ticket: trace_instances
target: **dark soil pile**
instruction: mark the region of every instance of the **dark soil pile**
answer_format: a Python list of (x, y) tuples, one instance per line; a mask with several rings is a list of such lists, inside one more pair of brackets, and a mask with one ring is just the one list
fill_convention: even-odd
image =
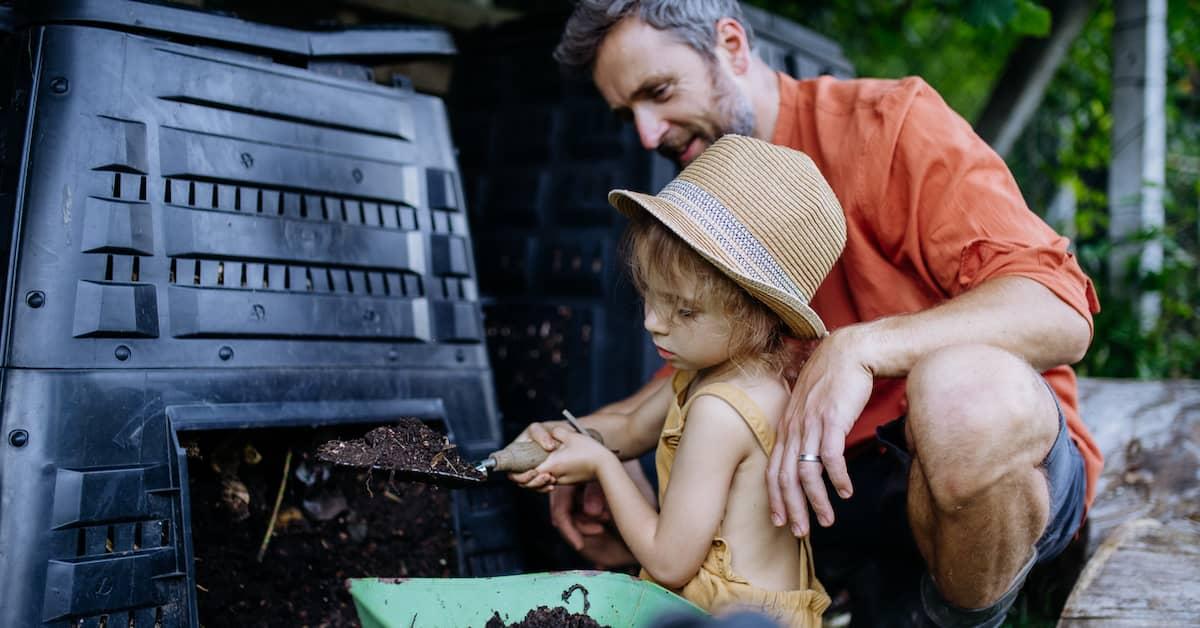
[(610, 628), (600, 624), (587, 615), (572, 613), (562, 607), (553, 607), (542, 606), (529, 611), (523, 620), (509, 624), (504, 623), (498, 612), (494, 612), (492, 617), (486, 622), (485, 628)]
[[(392, 481), (388, 471), (338, 468), (309, 456), (314, 443), (327, 441), (331, 433), (315, 439), (312, 431), (259, 430), (204, 434), (198, 443), (189, 443), (189, 482), (200, 622), (206, 626), (359, 626), (353, 603), (344, 585), (347, 577), (449, 577), (456, 567), (449, 491), (430, 485)], [(289, 446), (293, 452), (288, 481), (270, 544), (261, 564), (255, 558), (270, 518)]]
[(445, 436), (432, 430), (419, 420), (406, 419), (395, 425), (384, 426), (373, 429), (362, 438), (345, 441), (330, 441), (320, 446), (316, 452), (319, 459), (343, 465), (420, 473), (429, 471), (483, 480), (487, 477), (462, 459), (456, 447), (450, 443)]

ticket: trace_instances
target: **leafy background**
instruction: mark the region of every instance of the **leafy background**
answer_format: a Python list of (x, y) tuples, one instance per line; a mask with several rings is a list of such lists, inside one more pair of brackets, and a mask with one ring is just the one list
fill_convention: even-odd
[[(1101, 0), (1050, 84), (1040, 108), (1006, 159), (1033, 210), (1045, 217), (1055, 195), (1065, 186), (1075, 193), (1077, 207), (1073, 223), (1052, 225), (1074, 238), (1077, 256), (1099, 290), (1102, 309), (1095, 319), (1095, 341), (1078, 370), (1082, 375), (1149, 378), (1200, 378), (1200, 268), (1200, 220), (1200, 0), (1169, 0), (1168, 5), (1167, 160), (1164, 228), (1137, 234), (1137, 241), (1160, 240), (1166, 252), (1162, 271), (1151, 273), (1134, 270), (1141, 288), (1161, 294), (1162, 316), (1145, 330), (1138, 322), (1131, 299), (1109, 288), (1105, 260), (1114, 243), (1108, 237), (1107, 167), (1110, 160), (1112, 36), (1114, 19), (1112, 0)], [(821, 3), (751, 0), (753, 4), (794, 20), (839, 42), (860, 76), (887, 77), (921, 75), (967, 120), (977, 119), (1009, 55), (1022, 38), (1046, 36), (1052, 23), (1046, 4), (1032, 0), (831, 0)]]

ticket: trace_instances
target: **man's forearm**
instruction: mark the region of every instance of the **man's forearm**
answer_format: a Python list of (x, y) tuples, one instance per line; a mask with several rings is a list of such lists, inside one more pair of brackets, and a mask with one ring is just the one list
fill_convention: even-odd
[(639, 406), (651, 397), (670, 381), (671, 377), (658, 377), (648, 381), (637, 391), (630, 396), (610, 403), (595, 410), (592, 414), (633, 414)]
[(657, 438), (643, 438), (634, 427), (634, 419), (630, 414), (609, 413), (595, 413), (580, 418), (580, 422), (584, 427), (594, 429), (602, 435), (604, 446), (615, 451), (618, 457), (623, 460), (634, 458), (644, 453), (654, 446)]
[(661, 423), (667, 412), (666, 400), (669, 393), (669, 377), (662, 377), (648, 382), (630, 397), (607, 405), (593, 413), (581, 418), (581, 423), (600, 432), (607, 447), (616, 451), (621, 459), (629, 459), (642, 454), (654, 446), (661, 431)]
[(1090, 332), (1087, 320), (1048, 289), (1031, 279), (1015, 276), (994, 278), (937, 307), (917, 313), (886, 318), (845, 329), (855, 336), (866, 365), (876, 377), (904, 377), (921, 358), (939, 349), (954, 345), (980, 343), (1002, 348), (1024, 359), (1040, 372), (1061, 364), (1071, 364), (1082, 358), (1090, 341)]

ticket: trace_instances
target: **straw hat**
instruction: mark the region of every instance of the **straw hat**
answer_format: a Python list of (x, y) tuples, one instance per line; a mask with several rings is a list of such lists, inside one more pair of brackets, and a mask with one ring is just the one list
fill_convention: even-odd
[(744, 136), (723, 135), (655, 196), (620, 189), (609, 192), (609, 203), (629, 217), (642, 210), (649, 212), (702, 256), (780, 316), (798, 338), (816, 338), (827, 334), (824, 324), (808, 303), (841, 253), (846, 239), (845, 217), (838, 200), (811, 159), (804, 153)]

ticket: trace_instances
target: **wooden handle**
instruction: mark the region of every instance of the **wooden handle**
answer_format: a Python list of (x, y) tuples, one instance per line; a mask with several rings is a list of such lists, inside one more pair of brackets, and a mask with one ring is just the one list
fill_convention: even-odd
[(548, 457), (549, 453), (534, 441), (517, 441), (496, 452), (492, 453), (489, 457), (495, 460), (496, 464), (493, 470), (499, 472), (519, 473), (535, 468)]
[[(496, 463), (492, 470), (498, 472), (520, 473), (537, 467), (549, 456), (549, 452), (533, 441), (518, 441), (512, 443), (503, 449), (489, 455)], [(586, 432), (594, 439), (603, 444), (603, 439), (595, 429), (587, 428)]]

